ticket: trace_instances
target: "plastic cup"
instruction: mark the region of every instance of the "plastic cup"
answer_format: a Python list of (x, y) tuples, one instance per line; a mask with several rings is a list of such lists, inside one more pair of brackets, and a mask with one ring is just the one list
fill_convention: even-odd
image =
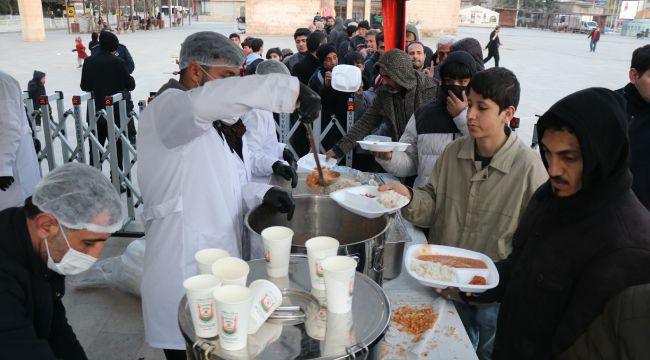
[(355, 272), (357, 264), (355, 260), (349, 257), (343, 256), (336, 256), (328, 258), (323, 261), (323, 266), (328, 309), (328, 313), (343, 314), (351, 311), (353, 291), (354, 287)]
[(198, 251), (195, 255), (195, 259), (197, 262), (197, 270), (198, 274), (212, 274), (212, 264), (217, 260), (226, 257), (230, 256), (228, 252), (222, 249), (214, 248), (209, 248)]
[(337, 240), (331, 237), (321, 236), (309, 239), (305, 244), (307, 251), (308, 263), (312, 289), (325, 290), (324, 273), (323, 274), (322, 262), (327, 258), (337, 255), (339, 244)]
[(253, 295), (250, 318), (249, 323), (248, 334), (256, 333), (258, 330), (276, 309), (281, 305), (283, 298), (282, 293), (276, 285), (267, 280), (256, 280), (250, 284), (250, 289)]
[(293, 238), (294, 232), (289, 228), (281, 226), (275, 226), (264, 229), (261, 234), (263, 239), (265, 258), (267, 265), (267, 272), (270, 277), (283, 277), (288, 276), (292, 238)]
[(214, 290), (220, 286), (221, 282), (219, 278), (213, 275), (205, 274), (190, 277), (184, 281), (183, 285), (186, 291), (188, 305), (190, 310), (192, 321), (196, 335), (205, 338), (211, 338), (216, 336), (218, 332), (218, 324), (216, 316), (216, 302), (213, 295)]
[(241, 259), (234, 257), (227, 257), (216, 260), (212, 266), (212, 274), (222, 280), (222, 285), (236, 285), (245, 286), (246, 284), (248, 275), (250, 271), (250, 268), (247, 262)]
[(216, 302), (216, 310), (218, 322), (218, 331), (220, 347), (225, 350), (232, 351), (241, 350), (247, 346), (248, 329), (252, 296), (252, 292), (248, 288), (238, 285), (227, 285), (216, 288), (213, 293)]

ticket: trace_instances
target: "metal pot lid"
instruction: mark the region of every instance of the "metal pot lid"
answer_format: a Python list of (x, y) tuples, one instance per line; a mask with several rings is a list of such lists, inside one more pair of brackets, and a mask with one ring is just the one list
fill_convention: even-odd
[(354, 287), (352, 311), (348, 314), (327, 314), (325, 292), (311, 289), (307, 260), (306, 256), (292, 255), (288, 278), (271, 278), (267, 276), (265, 260), (253, 260), (249, 262), (250, 268), (248, 283), (260, 279), (266, 279), (273, 282), (283, 290), (283, 304), (255, 334), (249, 335), (247, 348), (237, 352), (230, 352), (220, 349), (217, 338), (207, 339), (199, 338), (195, 335), (185, 297), (181, 302), (178, 316), (180, 329), (186, 341), (197, 349), (202, 349), (208, 359), (325, 359), (340, 359), (352, 354), (358, 356), (381, 340), (388, 326), (391, 311), (389, 301), (382, 289), (368, 277), (357, 272)]

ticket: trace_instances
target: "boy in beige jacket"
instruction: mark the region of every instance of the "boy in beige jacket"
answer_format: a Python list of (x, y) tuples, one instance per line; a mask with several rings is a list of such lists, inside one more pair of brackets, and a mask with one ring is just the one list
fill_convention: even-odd
[[(417, 226), (430, 228), (428, 241), (432, 243), (463, 248), (483, 253), (495, 261), (504, 259), (511, 253), (511, 241), (521, 215), (533, 193), (549, 177), (539, 155), (526, 146), (508, 126), (516, 111), (520, 95), (519, 81), (512, 72), (504, 68), (493, 68), (476, 74), (469, 84), (469, 103), (467, 117), (469, 136), (455, 141), (448, 146), (436, 163), (428, 184), (414, 190), (398, 183), (393, 183), (383, 186), (380, 191), (391, 189), (411, 199), (410, 204), (402, 210), (403, 216)], [(456, 307), (480, 359), (491, 359), (499, 304), (479, 306), (456, 302)]]

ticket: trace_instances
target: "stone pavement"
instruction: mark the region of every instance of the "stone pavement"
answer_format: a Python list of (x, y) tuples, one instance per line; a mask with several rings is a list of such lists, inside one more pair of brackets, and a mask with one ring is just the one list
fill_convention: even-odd
[[(540, 114), (561, 97), (579, 89), (592, 86), (600, 86), (615, 89), (626, 85), (631, 54), (634, 49), (648, 43), (647, 39), (642, 40), (614, 35), (603, 35), (595, 53), (590, 53), (586, 35), (557, 33), (546, 31), (504, 28), (501, 33), (501, 65), (514, 71), (521, 83), (522, 93), (518, 115), (525, 119), (520, 134), (529, 143), (535, 114)], [(148, 347), (144, 341), (143, 325), (139, 298), (110, 289), (77, 290), (69, 288), (64, 298), (70, 322), (91, 359), (164, 359), (162, 352)], [(76, 56), (72, 51), (75, 36), (62, 31), (49, 31), (45, 43), (23, 43), (19, 33), (0, 34), (0, 68), (17, 78), (25, 88), (35, 68), (47, 73), (46, 87), (49, 93), (59, 90), (64, 92), (67, 107), (71, 106), (71, 96), (81, 93), (79, 86), (81, 71), (76, 68)], [(132, 96), (136, 100), (145, 99), (150, 91), (156, 91), (175, 71), (174, 57), (178, 54), (182, 40), (192, 32), (206, 30), (218, 31), (226, 35), (234, 31), (235, 25), (228, 23), (193, 23), (191, 27), (186, 27), (119, 35), (121, 42), (127, 45), (136, 63), (135, 77), (137, 86)], [(112, 238), (107, 243), (103, 257), (120, 255), (131, 239)], [(280, 46), (294, 49), (291, 36), (283, 37), (258, 35), (265, 40), (265, 48)], [(459, 28), (459, 37), (473, 36), (485, 44), (491, 29), (477, 28)], [(424, 43), (434, 48), (436, 39), (424, 39)], [(90, 35), (84, 35), (85, 45), (90, 39)]]

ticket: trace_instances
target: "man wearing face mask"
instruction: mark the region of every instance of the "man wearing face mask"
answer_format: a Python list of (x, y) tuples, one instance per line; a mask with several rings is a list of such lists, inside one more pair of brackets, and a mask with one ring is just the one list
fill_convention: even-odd
[(106, 177), (95, 168), (80, 163), (70, 163), (61, 166), (49, 173), (37, 186), (32, 196), (25, 201), (24, 207), (7, 208), (0, 213), (0, 344), (3, 359), (87, 359), (86, 355), (68, 322), (63, 302), (65, 276), (78, 274), (90, 268), (99, 257), (103, 249), (105, 240), (114, 232), (122, 227), (123, 213), (119, 195)]
[(182, 44), (179, 58), (180, 80), (172, 79), (162, 87), (140, 118), (138, 136), (138, 180), (144, 200), (143, 216), (147, 240), (141, 288), (146, 340), (151, 347), (164, 349), (167, 359), (185, 359), (185, 344), (175, 317), (178, 304), (184, 293), (183, 280), (196, 274), (195, 253), (201, 249), (214, 247), (226, 250), (233, 256), (242, 256), (245, 209), (264, 202), (291, 216), (295, 205), (289, 193), (279, 188), (269, 189), (268, 185), (243, 181), (240, 173), (245, 152), (242, 137), (246, 130), (239, 120), (248, 110), (255, 109), (291, 114), (297, 107), (304, 122), (314, 121), (320, 110), (320, 97), (293, 77), (281, 74), (239, 76), (239, 70), (245, 59), (243, 52), (224, 36), (215, 32), (203, 31), (188, 36)]
[[(377, 162), (388, 172), (398, 177), (408, 177), (418, 174), (413, 186), (420, 187), (427, 184), (435, 163), (442, 154), (448, 144), (461, 137), (468, 135), (466, 112), (467, 103), (466, 86), (477, 71), (475, 62), (469, 52), (459, 51), (450, 55), (441, 66), (441, 71), (444, 81), (436, 100), (419, 108), (410, 119), (405, 131), (399, 141), (411, 144), (404, 152), (377, 152), (373, 153)], [(460, 101), (460, 110), (450, 104), (455, 105), (456, 101)]]

